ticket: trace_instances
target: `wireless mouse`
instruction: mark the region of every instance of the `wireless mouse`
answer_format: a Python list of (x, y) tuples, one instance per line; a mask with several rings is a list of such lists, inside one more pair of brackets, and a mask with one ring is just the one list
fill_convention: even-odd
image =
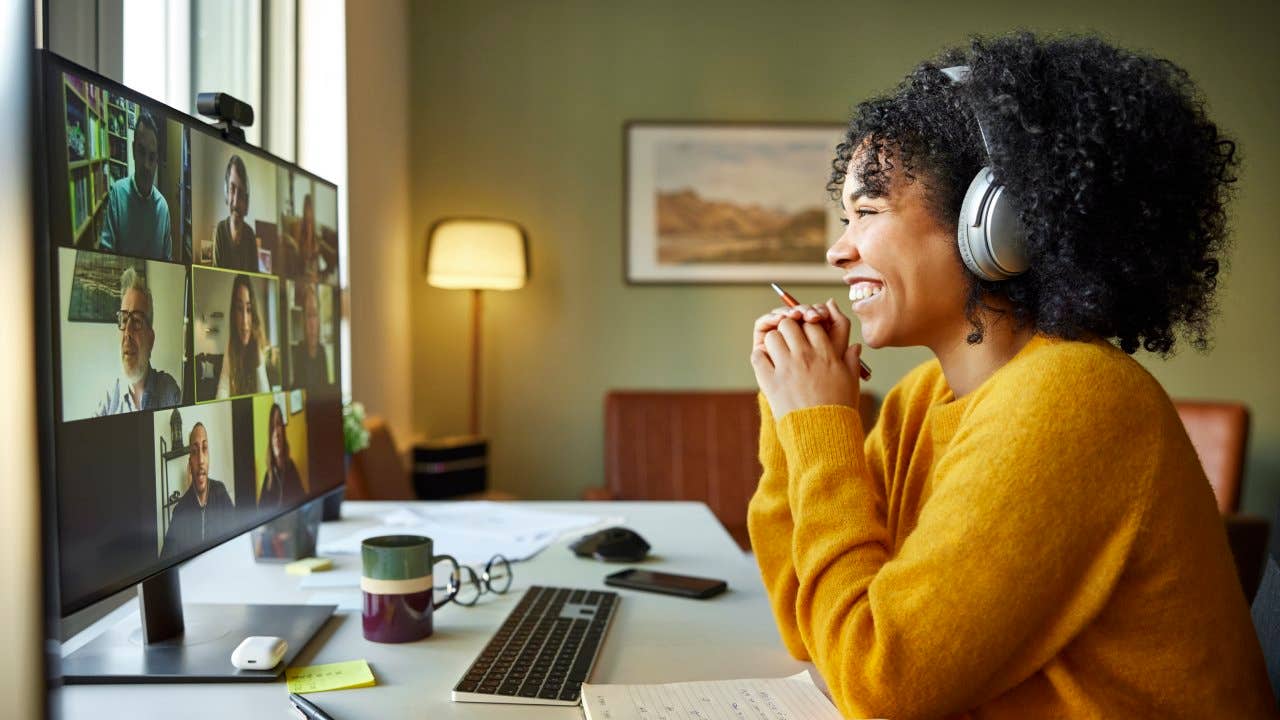
[(570, 549), (580, 557), (589, 557), (608, 562), (636, 562), (642, 560), (648, 553), (650, 546), (638, 533), (623, 527), (611, 527), (582, 537), (570, 545)]

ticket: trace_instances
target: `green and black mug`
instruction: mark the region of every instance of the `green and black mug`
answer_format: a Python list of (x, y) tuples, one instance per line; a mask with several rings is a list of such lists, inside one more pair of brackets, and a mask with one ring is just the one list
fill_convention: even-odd
[[(456, 559), (449, 555), (433, 555), (433, 543), (430, 538), (412, 535), (390, 535), (367, 538), (362, 543), (362, 566), (361, 587), (363, 594), (363, 632), (366, 639), (378, 642), (394, 643), (409, 642), (431, 636), (433, 629), (432, 612), (455, 598), (460, 585), (460, 569)], [(433, 595), (433, 566), (445, 560), (452, 565), (445, 596), (437, 602)]]

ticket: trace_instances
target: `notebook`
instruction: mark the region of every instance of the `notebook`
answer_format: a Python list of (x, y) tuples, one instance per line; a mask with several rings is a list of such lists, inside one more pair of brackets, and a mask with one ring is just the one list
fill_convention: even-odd
[(687, 718), (699, 718), (703, 720), (740, 720), (744, 718), (768, 718), (772, 720), (841, 720), (841, 715), (832, 703), (816, 686), (807, 671), (785, 678), (690, 682), (642, 685), (600, 684), (582, 684), (582, 703), (587, 720), (671, 720)]

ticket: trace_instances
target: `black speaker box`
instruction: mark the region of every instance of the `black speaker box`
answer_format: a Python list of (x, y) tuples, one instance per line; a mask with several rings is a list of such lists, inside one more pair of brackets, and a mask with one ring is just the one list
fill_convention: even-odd
[(484, 492), (487, 487), (487, 439), (476, 436), (458, 436), (432, 440), (415, 446), (413, 450), (413, 482), (417, 498), (425, 500), (447, 499), (467, 494)]

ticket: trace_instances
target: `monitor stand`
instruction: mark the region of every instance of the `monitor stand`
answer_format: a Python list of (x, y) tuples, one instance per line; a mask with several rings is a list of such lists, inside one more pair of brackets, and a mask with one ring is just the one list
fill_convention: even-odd
[[(140, 619), (129, 617), (61, 660), (62, 680), (67, 684), (176, 683), (211, 682), (270, 682), (276, 679), (336, 610), (335, 605), (276, 605), (182, 604), (177, 567), (173, 567), (139, 584)], [(231, 665), (231, 654), (244, 638), (254, 635), (280, 636), (288, 642), (288, 650), (279, 664), (272, 670), (240, 670)]]

